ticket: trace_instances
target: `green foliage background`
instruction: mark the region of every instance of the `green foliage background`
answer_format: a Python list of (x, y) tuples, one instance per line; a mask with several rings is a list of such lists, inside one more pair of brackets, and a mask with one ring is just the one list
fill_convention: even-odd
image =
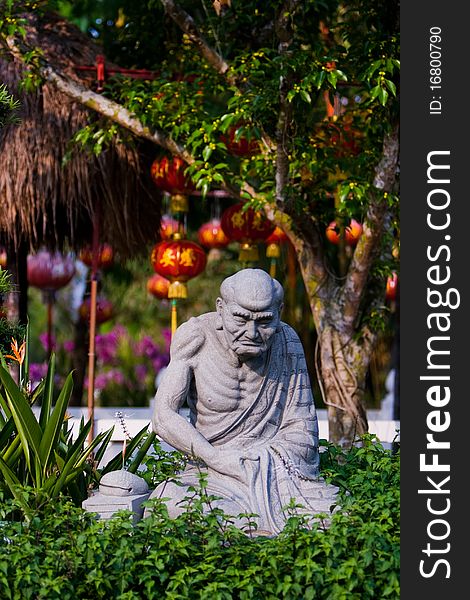
[(399, 452), (392, 454), (368, 435), (362, 448), (352, 448), (347, 454), (329, 444), (322, 456), (322, 469), (327, 478), (341, 487), (341, 508), (333, 515), (330, 527), (325, 529), (321, 518), (313, 529), (308, 527), (292, 505), (288, 510), (290, 518), (283, 532), (275, 538), (251, 537), (234, 528), (217, 512), (203, 514), (208, 499), (195, 493), (188, 503), (188, 512), (174, 520), (168, 519), (164, 506), (156, 504), (152, 515), (133, 526), (126, 512), (108, 521), (97, 521), (93, 516), (62, 501), (50, 507), (27, 523), (1, 523), (0, 528), (0, 588), (4, 598), (87, 599), (140, 600), (144, 598), (239, 600), (315, 599), (336, 600), (399, 599)]

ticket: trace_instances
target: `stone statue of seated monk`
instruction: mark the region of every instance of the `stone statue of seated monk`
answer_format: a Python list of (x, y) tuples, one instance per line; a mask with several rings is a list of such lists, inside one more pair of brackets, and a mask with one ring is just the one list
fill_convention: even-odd
[[(279, 319), (283, 304), (283, 288), (264, 271), (257, 269), (244, 269), (223, 280), (216, 304), (216, 311), (192, 318), (176, 330), (171, 345), (171, 359), (156, 393), (152, 427), (159, 437), (178, 450), (202, 461), (204, 467), (190, 463), (181, 475), (179, 485), (173, 482), (161, 483), (150, 496), (170, 499), (167, 504), (170, 516), (175, 517), (184, 510), (181, 505), (189, 486), (198, 486), (200, 470), (207, 473), (207, 493), (221, 498), (212, 504), (236, 518), (240, 513), (256, 513), (258, 529), (275, 535), (282, 530), (286, 520), (285, 508), (292, 498), (310, 514), (329, 512), (336, 499), (337, 488), (326, 484), (319, 476), (318, 423), (302, 345), (294, 330)], [(177, 412), (186, 402), (190, 410), (190, 422)], [(241, 526), (242, 522), (235, 519), (235, 524)]]

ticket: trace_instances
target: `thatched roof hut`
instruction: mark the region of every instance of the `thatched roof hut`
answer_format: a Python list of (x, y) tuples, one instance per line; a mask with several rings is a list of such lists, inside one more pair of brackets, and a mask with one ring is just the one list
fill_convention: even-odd
[[(128, 143), (117, 142), (97, 156), (80, 151), (74, 151), (70, 160), (64, 166), (63, 161), (73, 134), (97, 116), (47, 84), (33, 93), (23, 94), (17, 90), (23, 66), (15, 60), (10, 61), (0, 58), (0, 80), (8, 86), (9, 91), (21, 100), (20, 124), (0, 131), (0, 237), (17, 245), (26, 243), (30, 249), (36, 249), (43, 244), (51, 247), (77, 249), (92, 239), (92, 217), (96, 210), (101, 213), (100, 240), (109, 242), (124, 257), (144, 250), (152, 240), (156, 241), (159, 229), (160, 209), (160, 194), (151, 181), (149, 173), (154, 149)], [(76, 65), (93, 65), (101, 49), (75, 26), (52, 14), (45, 17), (28, 16), (28, 43), (42, 49), (47, 59), (69, 77), (83, 82), (83, 78), (76, 69)]]

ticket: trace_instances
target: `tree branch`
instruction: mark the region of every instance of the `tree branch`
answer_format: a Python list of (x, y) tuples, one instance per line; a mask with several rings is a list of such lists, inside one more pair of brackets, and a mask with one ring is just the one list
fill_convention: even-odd
[(399, 143), (398, 126), (395, 126), (392, 131), (384, 136), (383, 155), (375, 170), (375, 175), (373, 184), (377, 191), (369, 206), (364, 225), (364, 229), (355, 249), (348, 271), (342, 293), (343, 313), (343, 325), (345, 332), (352, 332), (359, 312), (360, 305), (366, 285), (371, 266), (383, 232), (388, 209), (387, 203), (383, 196), (383, 192), (391, 192), (395, 183), (398, 160)]
[[(38, 68), (39, 74), (44, 80), (53, 85), (60, 91), (72, 99), (86, 107), (106, 117), (139, 137), (158, 145), (172, 153), (179, 156), (189, 164), (194, 163), (194, 159), (187, 150), (164, 133), (158, 130), (154, 130), (146, 126), (133, 114), (120, 104), (88, 89), (80, 83), (71, 79), (56, 71), (50, 63), (41, 57)], [(23, 56), (20, 48), (14, 37), (7, 37), (6, 42), (10, 52), (16, 58), (23, 61)]]
[(197, 47), (199, 51), (213, 68), (220, 74), (225, 76), (231, 85), (236, 85), (235, 79), (227, 75), (229, 68), (229, 64), (225, 61), (221, 55), (212, 48), (200, 33), (192, 17), (173, 0), (160, 0), (166, 12)]

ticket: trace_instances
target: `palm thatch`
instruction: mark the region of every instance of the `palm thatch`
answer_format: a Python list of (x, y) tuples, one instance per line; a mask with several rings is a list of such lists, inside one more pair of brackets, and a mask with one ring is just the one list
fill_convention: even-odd
[[(0, 130), (0, 237), (16, 245), (26, 242), (32, 250), (44, 245), (52, 248), (77, 250), (91, 241), (93, 215), (100, 214), (100, 239), (111, 244), (122, 257), (142, 252), (158, 236), (160, 213), (160, 196), (150, 178), (151, 149), (118, 141), (97, 156), (75, 150), (66, 165), (62, 165), (72, 135), (97, 116), (47, 84), (32, 93), (21, 93), (18, 86), (24, 67), (18, 62), (0, 57), (0, 79), (21, 102), (20, 124)], [(46, 58), (72, 79), (84, 82), (75, 67), (79, 65), (93, 65), (101, 49), (77, 28), (53, 14), (42, 17), (28, 15), (28, 43), (42, 49)]]

